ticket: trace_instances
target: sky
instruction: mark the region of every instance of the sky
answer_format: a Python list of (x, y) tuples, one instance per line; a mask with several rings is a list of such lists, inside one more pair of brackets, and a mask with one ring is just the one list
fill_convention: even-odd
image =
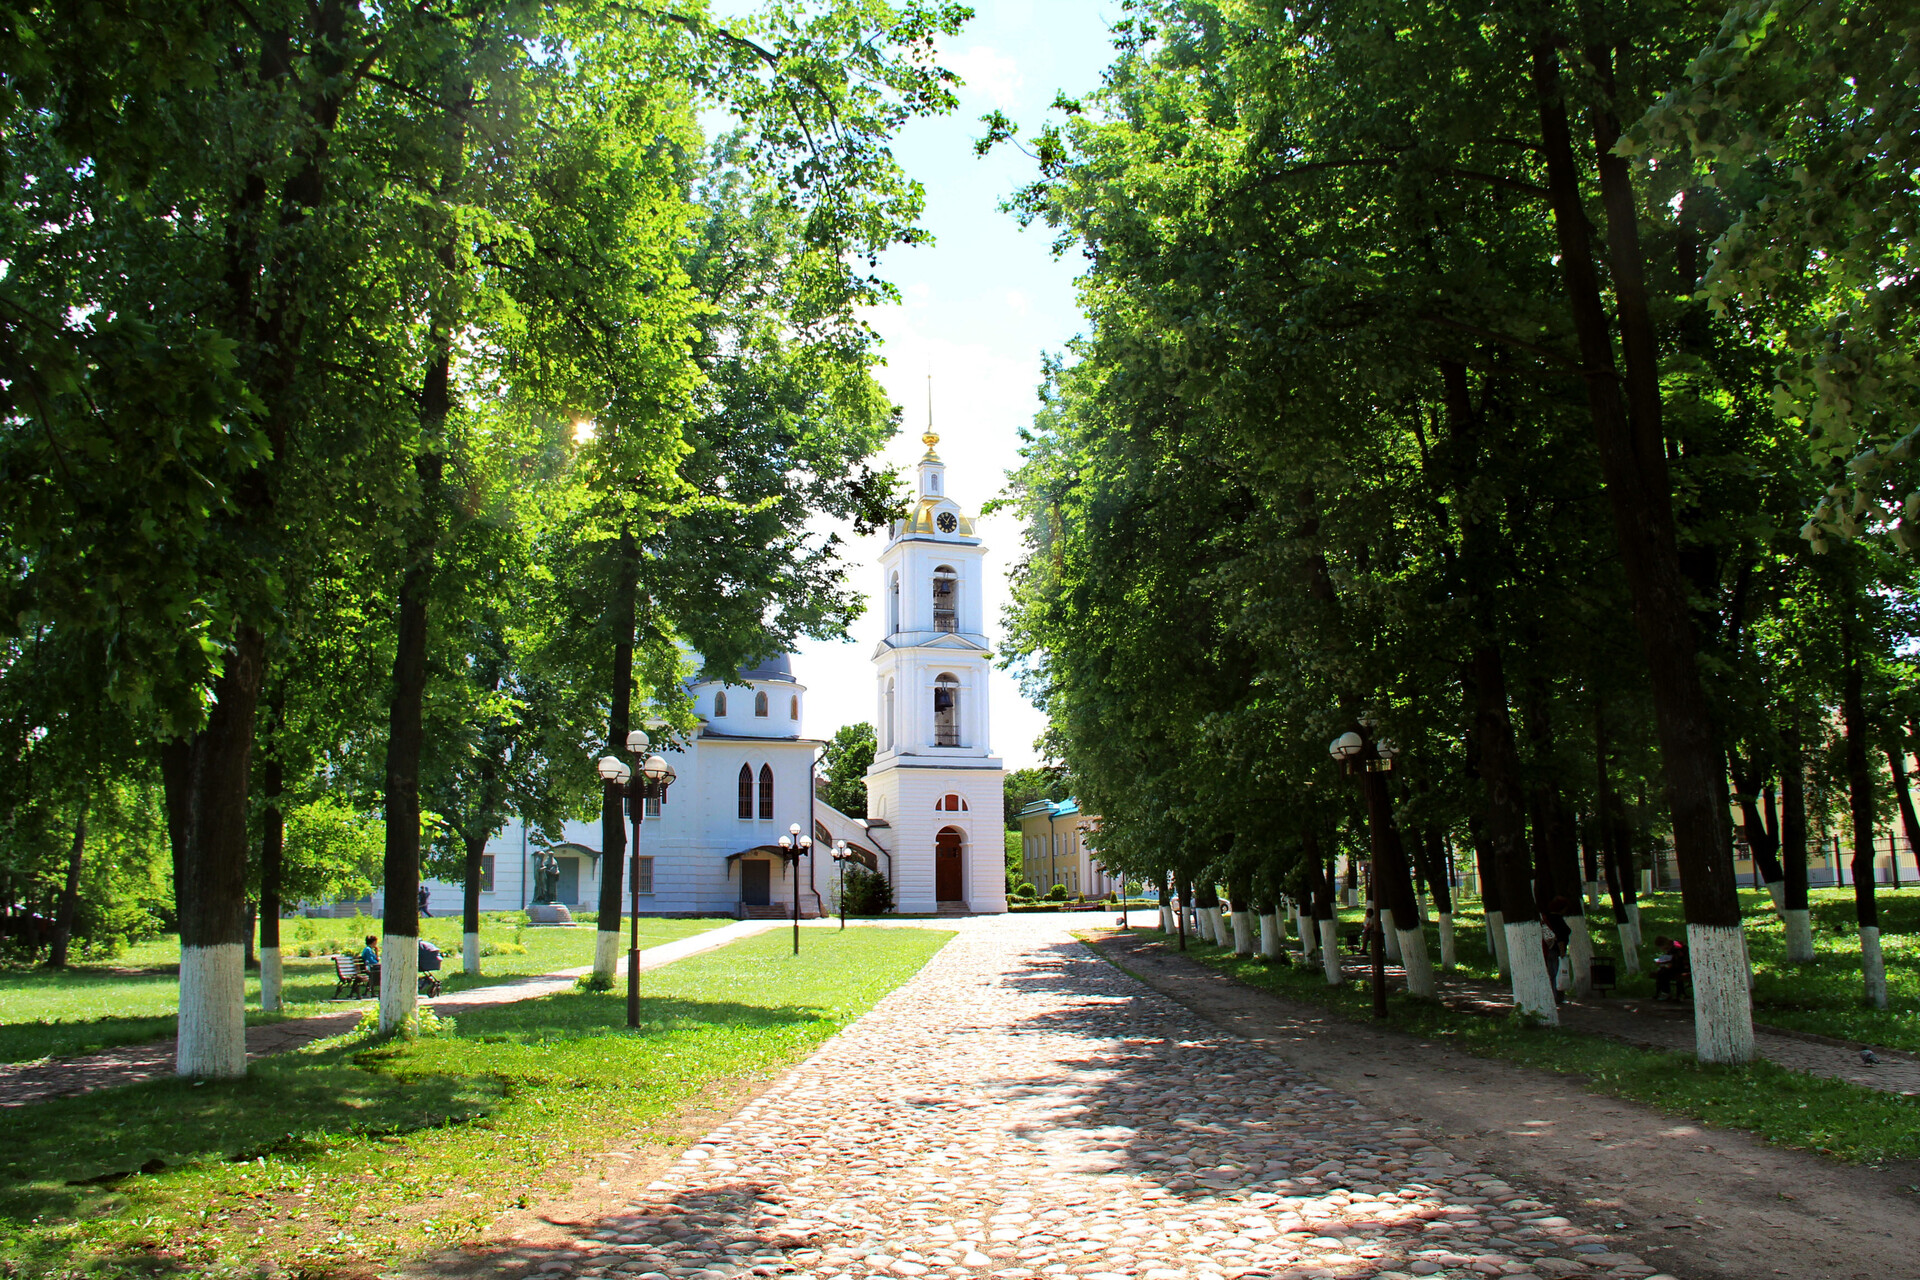
[[(883, 259), (882, 272), (900, 291), (903, 303), (868, 315), (886, 343), (876, 377), (905, 412), (902, 430), (882, 455), (911, 481), (927, 413), (928, 375), (932, 376), (933, 412), (950, 494), (971, 514), (1006, 488), (1006, 473), (1019, 465), (1019, 429), (1033, 420), (1043, 354), (1060, 351), (1083, 327), (1073, 290), (1077, 253), (1056, 260), (1047, 228), (1024, 229), (998, 203), (1035, 177), (1030, 158), (1005, 145), (983, 160), (972, 152), (981, 115), (998, 108), (1031, 132), (1058, 91), (1078, 94), (1094, 88), (1110, 58), (1109, 27), (1121, 15), (1118, 0), (974, 0), (975, 19), (942, 46), (942, 62), (964, 78), (959, 110), (946, 118), (910, 122), (896, 141), (895, 156), (927, 190), (923, 224), (935, 237), (934, 245), (896, 249)], [(795, 652), (795, 676), (808, 688), (802, 731), (823, 740), (844, 724), (872, 720), (876, 701), (871, 654), (881, 636), (879, 557), (884, 537), (855, 538), (843, 527), (853, 584), (866, 594), (870, 606), (848, 641), (802, 642)], [(1010, 770), (1036, 764), (1044, 717), (1022, 697), (1012, 673), (995, 670), (990, 679), (991, 745)], [(1020, 553), (1018, 517), (1002, 511), (975, 526), (987, 549), (987, 606), (992, 640), (1010, 593), (1005, 575)]]

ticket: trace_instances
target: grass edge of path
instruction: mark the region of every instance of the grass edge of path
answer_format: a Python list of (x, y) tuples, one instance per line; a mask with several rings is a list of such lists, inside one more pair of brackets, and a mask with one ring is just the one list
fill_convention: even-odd
[[(1367, 987), (1359, 982), (1327, 987), (1319, 970), (1235, 956), (1231, 951), (1189, 938), (1185, 957), (1251, 989), (1331, 1013), (1348, 1022), (1427, 1039), (1475, 1056), (1573, 1077), (1588, 1091), (1640, 1104), (1712, 1128), (1742, 1131), (1769, 1143), (1879, 1170), (1891, 1162), (1920, 1162), (1920, 1099), (1794, 1071), (1761, 1059), (1745, 1066), (1702, 1065), (1689, 1055), (1649, 1048), (1562, 1027), (1534, 1027), (1514, 1018), (1464, 1013), (1396, 991), (1389, 994), (1390, 1017), (1383, 1021), (1372, 1018)], [(1151, 988), (1154, 984), (1102, 944), (1119, 936), (1117, 930), (1075, 932), (1097, 955)], [(1157, 929), (1130, 930), (1165, 941)], [(1920, 1193), (1920, 1164), (1915, 1165), (1913, 1190)]]
[[(0, 1251), (8, 1276), (116, 1278), (170, 1269), (215, 1275), (253, 1273), (264, 1260), (288, 1275), (358, 1274), (397, 1260), (486, 1240), (503, 1216), (563, 1197), (614, 1154), (665, 1159), (699, 1135), (685, 1130), (719, 1106), (734, 1109), (917, 974), (953, 936), (951, 930), (861, 930), (812, 943), (797, 963), (778, 934), (761, 935), (646, 973), (640, 1038), (624, 1028), (624, 996), (574, 991), (461, 1015), (451, 1034), (408, 1042), (339, 1039), (257, 1065), (247, 1079), (231, 1082), (156, 1081), (0, 1113)], [(131, 1143), (118, 1133), (128, 1121), (147, 1132)], [(177, 1129), (196, 1126), (199, 1146), (186, 1146)], [(357, 1094), (347, 1105), (325, 1106), (343, 1088)], [(311, 1115), (290, 1114), (296, 1101), (309, 1102)], [(71, 1139), (53, 1131), (92, 1128)]]

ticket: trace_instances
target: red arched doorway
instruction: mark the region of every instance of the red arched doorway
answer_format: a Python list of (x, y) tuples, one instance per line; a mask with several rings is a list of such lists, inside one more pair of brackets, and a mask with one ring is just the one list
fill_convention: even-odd
[(936, 837), (935, 881), (936, 899), (942, 902), (958, 902), (964, 900), (963, 853), (964, 836), (958, 828), (947, 827), (940, 830)]

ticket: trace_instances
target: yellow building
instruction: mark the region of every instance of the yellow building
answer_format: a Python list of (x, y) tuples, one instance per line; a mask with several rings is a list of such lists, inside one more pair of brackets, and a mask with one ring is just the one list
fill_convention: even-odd
[(1081, 814), (1075, 800), (1055, 801), (1039, 800), (1029, 803), (1018, 815), (1022, 841), (1022, 874), (1044, 897), (1054, 885), (1063, 886), (1071, 898), (1099, 898), (1120, 890), (1120, 880), (1100, 865), (1088, 845), (1085, 834), (1098, 827), (1098, 815)]

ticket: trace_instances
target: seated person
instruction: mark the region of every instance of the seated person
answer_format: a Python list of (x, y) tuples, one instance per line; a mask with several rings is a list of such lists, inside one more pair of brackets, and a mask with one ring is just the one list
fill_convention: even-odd
[(1683, 942), (1668, 939), (1663, 936), (1656, 936), (1654, 943), (1654, 957), (1656, 1000), (1678, 999), (1679, 982), (1690, 974), (1686, 949)]
[(359, 955), (360, 966), (372, 983), (378, 984), (380, 975), (380, 964), (376, 935), (366, 935), (363, 948)]

